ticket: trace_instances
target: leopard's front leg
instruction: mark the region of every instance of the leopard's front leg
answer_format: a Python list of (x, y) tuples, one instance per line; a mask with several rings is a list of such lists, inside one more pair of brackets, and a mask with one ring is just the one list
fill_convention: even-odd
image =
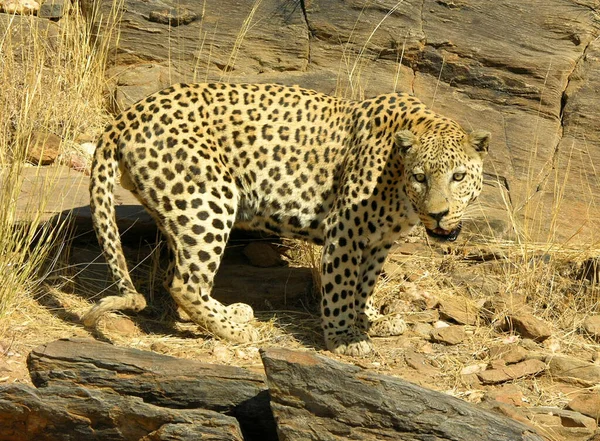
[(357, 325), (371, 336), (383, 337), (400, 335), (406, 331), (407, 326), (403, 319), (399, 316), (395, 314), (385, 316), (379, 313), (373, 304), (373, 292), (378, 279), (392, 244), (390, 243), (383, 243), (378, 245), (368, 247), (363, 250), (360, 266), (360, 270), (355, 299), (355, 309), (357, 313)]
[(335, 353), (357, 356), (363, 356), (372, 351), (372, 346), (366, 331), (359, 326), (358, 313), (355, 309), (356, 301), (356, 291), (359, 275), (362, 250), (358, 238), (352, 234), (354, 240), (350, 238), (347, 231), (341, 230), (336, 219), (329, 219), (328, 224), (333, 226), (327, 229), (325, 242), (322, 253), (321, 266), (322, 270), (321, 275), (322, 297), (321, 305), (322, 319), (322, 325), (327, 348)]

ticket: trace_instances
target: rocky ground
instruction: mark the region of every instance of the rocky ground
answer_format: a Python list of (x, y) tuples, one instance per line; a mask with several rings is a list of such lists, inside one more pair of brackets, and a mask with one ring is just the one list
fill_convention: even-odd
[[(16, 315), (0, 344), (0, 380), (4, 383), (17, 382), (30, 383), (25, 363), (28, 352), (39, 344), (56, 338), (89, 336), (127, 347), (150, 350), (169, 355), (263, 371), (258, 348), (280, 347), (315, 350), (333, 358), (358, 365), (370, 371), (398, 376), (427, 388), (441, 391), (533, 425), (548, 440), (589, 440), (595, 434), (600, 411), (600, 344), (600, 315), (594, 314), (598, 295), (595, 260), (583, 260), (567, 250), (522, 249), (513, 244), (481, 242), (476, 234), (465, 232), (460, 243), (450, 246), (430, 242), (421, 233), (407, 239), (393, 249), (377, 289), (377, 303), (385, 313), (402, 313), (410, 329), (401, 337), (375, 339), (375, 354), (366, 358), (335, 356), (324, 350), (320, 328), (317, 296), (312, 271), (319, 253), (317, 248), (259, 238), (233, 238), (216, 283), (215, 296), (225, 302), (245, 301), (253, 305), (263, 341), (252, 345), (232, 345), (208, 337), (192, 323), (180, 318), (171, 300), (161, 288), (161, 277), (166, 265), (163, 246), (156, 243), (156, 232), (151, 222), (138, 221), (134, 235), (131, 230), (124, 234), (125, 248), (137, 287), (151, 299), (147, 310), (137, 315), (111, 315), (102, 320), (96, 333), (82, 328), (78, 318), (96, 298), (111, 294), (111, 281), (92, 235), (86, 206), (75, 211), (76, 238), (61, 254), (57, 269), (48, 276), (48, 284), (35, 302), (34, 316)], [(66, 169), (60, 188), (71, 188), (69, 200), (76, 205), (85, 197), (87, 176)], [(46, 182), (38, 173), (25, 179), (24, 191), (39, 192), (39, 182)], [(137, 212), (129, 196), (123, 191), (119, 208)], [(136, 224), (123, 218), (121, 227), (124, 231)]]
[[(25, 362), (28, 351), (42, 342), (70, 336), (89, 336), (124, 346), (208, 362), (244, 367), (261, 372), (259, 348), (280, 347), (315, 350), (335, 359), (352, 363), (374, 372), (394, 375), (428, 388), (441, 391), (530, 424), (548, 440), (589, 440), (596, 431), (596, 421), (600, 415), (600, 395), (596, 388), (600, 381), (596, 339), (599, 333), (600, 316), (573, 317), (565, 322), (543, 318), (560, 312), (533, 308), (530, 302), (503, 293), (507, 283), (506, 265), (513, 264), (499, 253), (487, 261), (489, 250), (462, 245), (451, 252), (419, 241), (402, 244), (393, 252), (376, 295), (383, 310), (402, 314), (410, 325), (409, 331), (399, 338), (375, 339), (376, 353), (366, 359), (335, 356), (324, 351), (312, 279), (304, 268), (284, 267), (287, 274), (274, 278), (259, 253), (273, 256), (273, 246), (259, 241), (243, 248), (260, 267), (252, 267), (233, 251), (223, 269), (227, 276), (217, 281), (216, 295), (222, 298), (224, 280), (226, 293), (232, 301), (248, 301), (244, 294), (260, 285), (266, 296), (250, 298), (257, 312), (257, 325), (264, 339), (256, 345), (233, 345), (211, 339), (193, 324), (179, 319), (170, 300), (157, 288), (148, 311), (132, 316), (112, 315), (103, 319), (97, 332), (91, 334), (80, 325), (79, 316), (104, 287), (109, 276), (98, 262), (99, 250), (91, 245), (73, 247), (70, 252), (69, 265), (60, 277), (70, 283), (48, 288), (37, 300), (43, 308), (30, 317), (17, 319), (0, 344), (0, 381), (30, 383)], [(137, 251), (127, 248), (132, 264), (143, 262), (135, 282), (144, 290), (157, 281), (147, 278), (153, 266), (143, 260), (151, 245)], [(578, 293), (561, 292), (574, 302), (590, 288), (584, 281), (560, 281), (580, 287)], [(302, 274), (295, 285), (283, 290), (287, 297), (282, 300), (280, 284), (296, 278), (296, 274)], [(241, 272), (254, 274), (254, 280), (238, 276)]]

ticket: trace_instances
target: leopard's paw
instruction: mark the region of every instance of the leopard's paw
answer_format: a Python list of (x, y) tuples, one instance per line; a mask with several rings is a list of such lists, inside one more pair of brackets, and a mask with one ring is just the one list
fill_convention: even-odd
[(375, 337), (385, 337), (401, 335), (407, 330), (407, 326), (404, 320), (397, 313), (392, 315), (388, 315), (382, 316), (370, 322), (369, 326), (368, 335)]
[(341, 354), (360, 357), (365, 356), (372, 352), (373, 348), (372, 344), (367, 334), (358, 330), (357, 328), (350, 328), (346, 333), (339, 335), (326, 336), (326, 343), (328, 350), (337, 354)]
[(246, 323), (250, 321), (254, 318), (253, 310), (251, 306), (244, 303), (235, 303), (227, 306), (226, 308), (229, 319), (236, 323)]

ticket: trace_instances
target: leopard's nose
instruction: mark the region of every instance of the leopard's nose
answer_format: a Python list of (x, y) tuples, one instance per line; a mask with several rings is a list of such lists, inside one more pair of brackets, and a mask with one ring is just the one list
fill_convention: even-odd
[(428, 213), (428, 216), (437, 221), (438, 223), (439, 224), (444, 217), (449, 213), (449, 212), (448, 208), (447, 210), (435, 213)]

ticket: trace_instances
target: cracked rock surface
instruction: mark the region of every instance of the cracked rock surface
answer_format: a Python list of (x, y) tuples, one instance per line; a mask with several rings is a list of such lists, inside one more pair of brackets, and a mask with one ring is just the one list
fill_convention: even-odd
[[(118, 94), (118, 76), (147, 63), (168, 66), (169, 79), (190, 81), (219, 80), (294, 84), (351, 98), (362, 98), (395, 90), (413, 93), (435, 110), (460, 122), (467, 129), (483, 128), (492, 132), (493, 141), (486, 166), (486, 185), (481, 201), (487, 222), (474, 221), (471, 227), (492, 230), (497, 237), (510, 236), (506, 200), (520, 225), (532, 239), (565, 239), (580, 231), (582, 240), (594, 231), (599, 187), (594, 164), (600, 164), (599, 106), (600, 24), (597, 1), (546, 0), (490, 2), (486, 0), (383, 0), (368, 2), (361, 0), (264, 0), (259, 3), (228, 0), (197, 2), (190, 0), (125, 0), (119, 47), (114, 60)], [(175, 27), (148, 21), (151, 12), (177, 6), (198, 14), (198, 20)], [(91, 22), (105, 24), (112, 1), (81, 1)], [(136, 101), (153, 87), (154, 78), (135, 75), (142, 86), (138, 94), (130, 83), (126, 99), (119, 99), (120, 106)]]

